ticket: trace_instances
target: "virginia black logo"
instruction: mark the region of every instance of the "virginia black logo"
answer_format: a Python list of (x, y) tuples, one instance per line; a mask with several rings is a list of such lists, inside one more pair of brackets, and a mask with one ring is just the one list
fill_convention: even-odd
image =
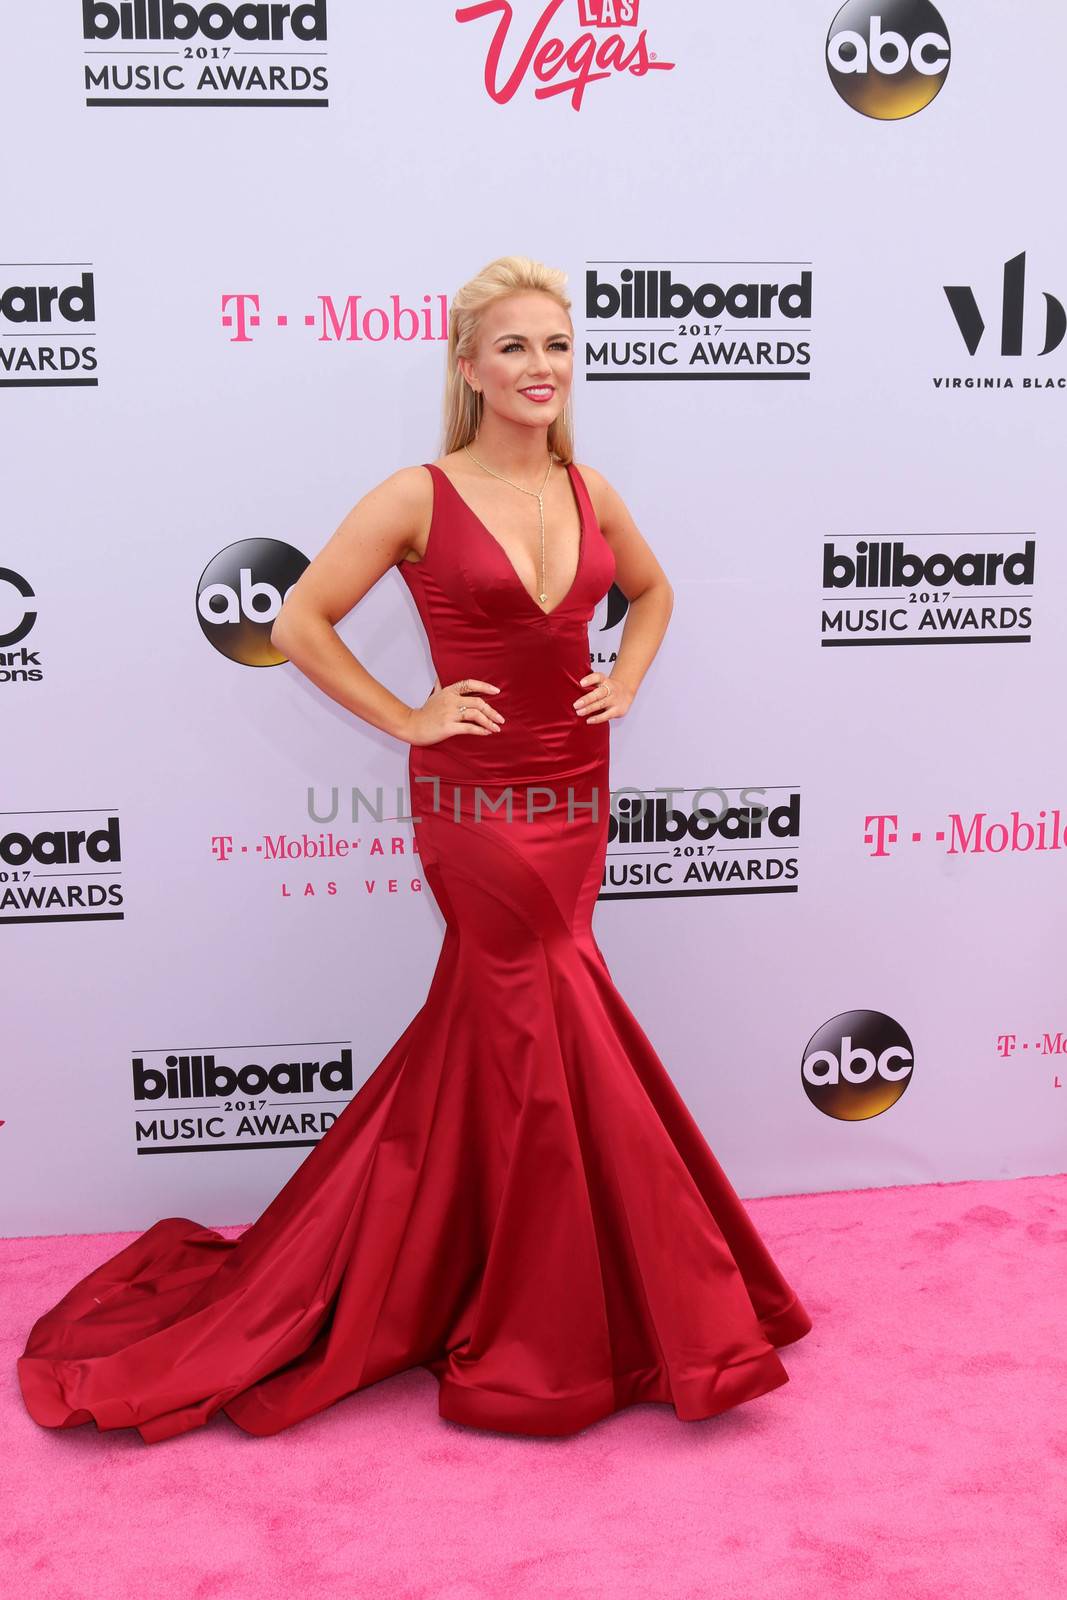
[(909, 117), (926, 107), (941, 90), (950, 65), (950, 42), (942, 17), (929, 0), (849, 0), (835, 16), (825, 45), (828, 73), (840, 97), (855, 110), (877, 120), (897, 120)]
[[(1005, 263), (1003, 277), (1000, 355), (1005, 356), (1021, 356), (1023, 351), (1025, 267), (1025, 251)], [(974, 356), (981, 343), (986, 326), (973, 290), (969, 285), (945, 285), (944, 291), (969, 354)], [(1045, 317), (1044, 342), (1037, 354), (1046, 355), (1059, 346), (1067, 329), (1067, 314), (1061, 301), (1045, 291)]]
[(286, 595), (309, 564), (308, 558), (291, 546), (279, 540), (258, 538), (239, 541), (225, 548), (208, 563), (199, 580), (197, 590), (197, 617), (204, 635), (220, 653), (241, 664), (257, 667), (277, 665), (288, 659), (271, 643), (270, 632)]
[(616, 641), (609, 636), (614, 634), (624, 621), (629, 609), (629, 600), (617, 583), (613, 582), (597, 609), (598, 621), (595, 627), (595, 640), (592, 636), (594, 630), (592, 626), (589, 658), (590, 670), (610, 671), (617, 658)]
[(802, 1086), (812, 1104), (825, 1114), (841, 1121), (866, 1120), (885, 1112), (902, 1097), (914, 1070), (914, 1051), (909, 1037), (896, 1019), (875, 1010), (853, 1010), (836, 1015), (823, 1024), (809, 1040), (802, 1057)]

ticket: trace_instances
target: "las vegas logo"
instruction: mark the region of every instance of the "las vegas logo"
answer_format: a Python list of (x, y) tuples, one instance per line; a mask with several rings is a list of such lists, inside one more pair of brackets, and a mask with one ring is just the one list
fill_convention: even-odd
[[(639, 27), (640, 0), (577, 0), (578, 33), (568, 41), (550, 30), (563, 24), (558, 16), (566, 0), (548, 0), (525, 38), (514, 19), (515, 9), (509, 0), (483, 0), (456, 10), (455, 19), (462, 24), (495, 17), (496, 24), (488, 45), (484, 75), (485, 89), (497, 104), (509, 103), (530, 75), (539, 82), (533, 93), (538, 100), (569, 93), (573, 109), (580, 110), (587, 85), (622, 73), (641, 78), (656, 70), (672, 70), (676, 63), (662, 60), (648, 48), (646, 30)], [(502, 65), (505, 55), (512, 66)]]

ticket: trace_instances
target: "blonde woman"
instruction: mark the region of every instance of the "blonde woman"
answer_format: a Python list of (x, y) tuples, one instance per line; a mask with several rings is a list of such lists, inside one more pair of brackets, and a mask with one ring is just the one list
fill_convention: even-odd
[[(43, 1425), (135, 1426), (151, 1442), (201, 1425), (219, 1408), (250, 1434), (274, 1434), (373, 1382), (418, 1364), (437, 1376), (440, 1415), (471, 1426), (532, 1435), (568, 1435), (636, 1401), (671, 1403), (679, 1419), (705, 1418), (788, 1381), (777, 1351), (812, 1327), (610, 975), (591, 925), (608, 843), (610, 725), (628, 711), (665, 633), (674, 600), (669, 581), (619, 496), (601, 473), (572, 459), (573, 326), (562, 273), (523, 257), (495, 260), (457, 293), (450, 309), (444, 444), (438, 460), (397, 471), (360, 499), (290, 593), (274, 626), (274, 642), (326, 695), (405, 744), (421, 865), (446, 927), (426, 1003), (261, 1218), (234, 1241), (183, 1218), (165, 1218), (82, 1282), (35, 1324), (18, 1370), (27, 1407)], [(342, 643), (335, 626), (394, 567), (413, 593), (437, 677), (423, 705), (401, 701)], [(588, 621), (614, 581), (629, 602), (617, 660), (609, 674), (589, 670)]]

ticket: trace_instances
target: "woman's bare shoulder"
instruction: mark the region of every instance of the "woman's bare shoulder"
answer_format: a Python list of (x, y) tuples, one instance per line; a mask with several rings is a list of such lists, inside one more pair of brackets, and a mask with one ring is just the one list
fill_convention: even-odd
[(379, 493), (383, 492), (397, 500), (424, 497), (432, 487), (432, 481), (423, 464), (411, 464), (397, 469), (377, 484), (372, 492)]
[(612, 485), (598, 469), (588, 464), (575, 461), (573, 463), (586, 485), (598, 522), (603, 522), (609, 516), (612, 505), (617, 497)]
[(424, 554), (433, 508), (433, 482), (424, 465), (413, 464), (399, 468), (371, 488), (364, 496), (361, 504), (374, 513), (376, 518), (387, 523), (404, 536), (404, 559), (419, 559)]

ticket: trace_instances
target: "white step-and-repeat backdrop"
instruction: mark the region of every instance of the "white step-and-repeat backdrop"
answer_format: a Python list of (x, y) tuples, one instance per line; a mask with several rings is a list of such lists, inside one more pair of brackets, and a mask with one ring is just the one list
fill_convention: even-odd
[[(1066, 669), (1063, 436), (1067, 409), (1067, 233), (1060, 193), (1067, 13), (1049, 0), (850, 1), (547, 0), (365, 6), (8, 0), (2, 9), (5, 247), (0, 294), (3, 484), (0, 602), (2, 1054), (0, 1078), (0, 1229), (9, 1235), (139, 1228), (168, 1213), (219, 1225), (255, 1217), (367, 1077), (424, 999), (444, 929), (413, 852), (403, 746), (345, 713), (270, 649), (277, 601), (357, 499), (395, 468), (437, 456), (448, 303), (456, 287), (496, 255), (522, 252), (567, 269), (574, 303), (576, 456), (613, 480), (675, 584), (673, 624), (631, 712), (610, 726), (618, 813), (595, 927), (613, 974), (742, 1195), (1060, 1172), (1067, 1166), (1067, 1035), (1063, 975), (1067, 792), (1061, 701)], [(358, 658), (410, 704), (423, 700), (434, 677), (409, 593), (391, 572), (340, 626)], [(613, 589), (590, 627), (591, 664), (610, 668), (627, 608)], [(658, 799), (639, 830), (630, 823), (634, 794)]]

